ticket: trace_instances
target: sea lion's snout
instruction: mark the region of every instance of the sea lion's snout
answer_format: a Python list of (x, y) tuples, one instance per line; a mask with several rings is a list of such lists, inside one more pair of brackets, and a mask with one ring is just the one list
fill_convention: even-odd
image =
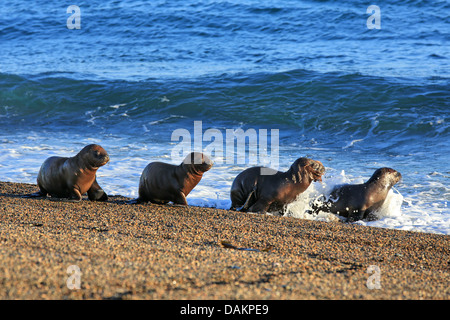
[(108, 154), (107, 153), (104, 149), (100, 149), (102, 150), (95, 150), (94, 153), (97, 163), (102, 166), (109, 162), (110, 159)]
[[(399, 182), (402, 178), (402, 174), (394, 169), (390, 168), (384, 168), (384, 172), (386, 172), (391, 175), (390, 176), (394, 178), (395, 183)], [(383, 173), (383, 170), (382, 171)]]
[(110, 158), (108, 154), (105, 154), (102, 158), (102, 165), (104, 165), (109, 162)]
[(187, 156), (184, 160), (183, 163), (186, 165), (192, 165), (200, 171), (205, 172), (211, 169), (213, 165), (213, 161), (206, 155), (202, 153), (198, 152), (193, 152)]
[(316, 181), (322, 182), (322, 176), (325, 172), (325, 168), (321, 162), (319, 161), (314, 160), (310, 160), (310, 166), (313, 170), (312, 175), (313, 173), (313, 180)]
[(208, 168), (211, 168), (213, 166), (213, 162), (208, 156), (204, 155), (203, 154), (202, 164), (204, 164), (208, 166)]
[(205, 156), (204, 160), (202, 164), (204, 172), (208, 171), (209, 170), (213, 167), (213, 162), (210, 158)]
[(213, 162), (212, 161), (208, 159), (208, 161), (204, 160), (201, 164), (195, 166), (199, 167), (200, 171), (204, 172), (208, 171), (212, 168), (213, 164)]
[(396, 181), (397, 183), (401, 181), (402, 180), (402, 176), (400, 172), (396, 171), (395, 176), (397, 181)]

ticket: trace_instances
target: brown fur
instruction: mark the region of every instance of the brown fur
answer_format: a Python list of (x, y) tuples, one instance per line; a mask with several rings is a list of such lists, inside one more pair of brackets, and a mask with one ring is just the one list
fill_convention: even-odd
[(267, 168), (261, 167), (255, 167), (247, 169), (240, 173), (235, 179), (231, 188), (230, 195), (232, 203), (231, 210), (236, 210), (240, 207), (240, 211), (247, 212), (256, 212), (261, 213), (279, 211), (283, 210), (285, 205), (295, 200), (299, 194), (303, 192), (308, 188), (312, 181), (321, 181), (321, 177), (324, 173), (325, 169), (321, 162), (305, 158), (299, 158), (293, 163), (288, 171), (282, 172)]
[(200, 181), (204, 173), (212, 167), (212, 162), (207, 156), (197, 152), (193, 152), (187, 156), (183, 162), (179, 166), (160, 162), (155, 162), (151, 163), (144, 169), (140, 178), (139, 189), (139, 198), (134, 202), (149, 202), (163, 204), (173, 202), (174, 204), (187, 205), (186, 197)]
[(98, 168), (104, 165), (109, 161), (109, 157), (106, 151), (99, 145), (92, 144), (83, 148), (78, 154), (73, 157), (60, 157), (54, 156), (46, 159), (42, 165), (38, 174), (37, 181), (40, 191), (36, 193), (25, 196), (28, 197), (46, 197), (49, 193), (52, 197), (59, 198), (64, 198), (71, 201), (80, 201), (83, 194), (88, 193), (89, 200), (96, 201), (106, 201), (108, 197), (98, 184), (96, 180), (96, 172)]
[(390, 168), (381, 168), (376, 170), (370, 179), (366, 182), (362, 184), (340, 186), (334, 189), (327, 200), (323, 199), (319, 200), (319, 204), (313, 204), (313, 211), (317, 212), (321, 211), (333, 213), (347, 218), (348, 221), (356, 221), (366, 218), (369, 214), (378, 209), (382, 206), (390, 189), (402, 178), (401, 174), (395, 170)]

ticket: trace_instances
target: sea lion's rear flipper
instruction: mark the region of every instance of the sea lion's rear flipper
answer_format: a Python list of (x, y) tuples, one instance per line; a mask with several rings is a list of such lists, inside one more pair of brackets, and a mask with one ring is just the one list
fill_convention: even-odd
[(181, 192), (177, 195), (176, 195), (174, 200), (173, 203), (177, 205), (188, 205), (186, 198), (183, 192)]
[(129, 200), (124, 203), (129, 204), (138, 204), (144, 202), (139, 199), (141, 198), (137, 198), (135, 199)]
[(65, 202), (76, 203), (81, 202), (81, 199), (62, 198), (53, 197), (49, 197), (51, 198), (47, 198), (51, 201), (60, 202)]
[(73, 189), (69, 197), (67, 198), (63, 198), (59, 197), (56, 195), (48, 199), (52, 201), (66, 202), (70, 202), (74, 203), (75, 202), (79, 202), (82, 200), (82, 196), (78, 190), (77, 189)]
[(259, 213), (266, 213), (270, 206), (272, 202), (272, 201), (265, 199), (259, 199), (246, 211), (250, 212)]
[(244, 204), (244, 205), (238, 210), (242, 212), (246, 212), (256, 201), (251, 202), (252, 198), (254, 198), (254, 195), (256, 191), (256, 187), (254, 187), (252, 191), (249, 194)]
[(39, 191), (34, 193), (23, 195), (22, 198), (45, 198), (47, 197), (47, 193), (42, 191)]
[[(232, 205), (229, 210), (237, 211), (242, 212), (247, 212), (248, 208), (252, 206), (256, 201), (255, 197), (254, 197), (256, 190), (256, 184), (248, 195), (243, 205), (241, 206), (239, 205), (241, 197), (236, 195), (238, 203), (233, 203), (233, 192), (235, 192), (239, 195), (240, 191), (231, 191), (232, 193), (231, 197), (232, 199)], [(254, 199), (253, 200), (253, 201), (250, 200)]]
[(65, 195), (57, 194), (50, 194), (50, 197), (47, 199), (51, 201), (64, 202), (80, 202), (82, 199), (82, 197), (79, 191), (75, 189), (72, 192), (69, 196), (70, 197), (65, 197)]

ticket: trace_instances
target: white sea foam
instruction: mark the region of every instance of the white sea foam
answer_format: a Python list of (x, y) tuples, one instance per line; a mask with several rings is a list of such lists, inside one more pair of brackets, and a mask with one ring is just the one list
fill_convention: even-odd
[(126, 106), (125, 102), (124, 104), (119, 104), (108, 106), (113, 109), (117, 109), (123, 106)]
[(185, 118), (184, 116), (174, 115), (170, 115), (170, 116), (165, 118), (153, 121), (152, 121), (148, 124), (152, 125), (156, 125), (170, 121), (174, 119), (180, 119)]

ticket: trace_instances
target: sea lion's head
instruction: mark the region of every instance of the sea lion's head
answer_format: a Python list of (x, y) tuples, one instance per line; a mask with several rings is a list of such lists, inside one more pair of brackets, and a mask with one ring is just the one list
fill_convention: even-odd
[(376, 182), (385, 185), (385, 186), (390, 188), (391, 187), (397, 183), (402, 179), (402, 177), (401, 173), (391, 168), (384, 167), (376, 170), (372, 176), (367, 182), (368, 183)]
[(193, 152), (186, 156), (186, 157), (183, 162), (183, 165), (187, 166), (194, 171), (198, 173), (203, 173), (209, 170), (210, 170), (213, 165), (212, 161), (209, 157), (204, 154), (200, 152)]
[(99, 145), (95, 144), (85, 146), (78, 154), (77, 157), (81, 157), (81, 158), (85, 165), (90, 167), (94, 169), (96, 169), (106, 164), (109, 160), (109, 156), (105, 150)]
[(301, 172), (302, 176), (306, 176), (307, 177), (312, 181), (322, 181), (322, 176), (325, 172), (325, 168), (321, 162), (307, 158), (299, 158), (291, 165), (291, 169), (295, 172)]

